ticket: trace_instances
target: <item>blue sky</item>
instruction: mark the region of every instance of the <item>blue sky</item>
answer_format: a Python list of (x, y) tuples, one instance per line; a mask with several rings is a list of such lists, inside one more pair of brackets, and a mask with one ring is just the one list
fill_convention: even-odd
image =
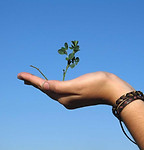
[(117, 119), (112, 115), (110, 106), (96, 106), (72, 110), (68, 110), (39, 91), (31, 87), (24, 85), (21, 81), (17, 80), (17, 73), (25, 71), (42, 77), (37, 71), (28, 66), (32, 64), (40, 68), (46, 75), (50, 79), (62, 80), (62, 71), (66, 64), (64, 57), (59, 55), (56, 51), (66, 42), (70, 43), (73, 40), (79, 40), (81, 50), (78, 54), (80, 58), (80, 62), (75, 69), (70, 69), (66, 76), (66, 80), (72, 79), (89, 72), (101, 71), (105, 71), (114, 73), (132, 85), (137, 90), (144, 91), (143, 80), (144, 73), (143, 69), (144, 59), (144, 8), (143, 10), (144, 2), (141, 0), (138, 1), (134, 0), (91, 0), (87, 1), (77, 0), (70, 1), (62, 0), (11, 0), (0, 0), (0, 50), (1, 54), (0, 58), (1, 80), (0, 119), (0, 150), (81, 150), (102, 150), (109, 149), (113, 150), (117, 149), (138, 150), (138, 148), (125, 138), (121, 130)]

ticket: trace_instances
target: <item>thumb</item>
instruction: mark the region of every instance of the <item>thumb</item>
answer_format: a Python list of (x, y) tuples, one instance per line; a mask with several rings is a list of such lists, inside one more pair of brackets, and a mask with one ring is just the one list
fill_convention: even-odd
[(72, 80), (66, 81), (51, 80), (48, 80), (44, 81), (44, 82), (42, 86), (42, 89), (47, 92), (53, 92), (59, 94), (67, 94), (74, 93), (74, 88)]

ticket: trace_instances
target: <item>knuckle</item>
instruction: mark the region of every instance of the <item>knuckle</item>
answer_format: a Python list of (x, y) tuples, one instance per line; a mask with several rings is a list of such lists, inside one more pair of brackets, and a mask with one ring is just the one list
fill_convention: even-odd
[(101, 81), (102, 80), (109, 80), (115, 76), (117, 76), (112, 73), (101, 71), (98, 72), (96, 72), (98, 75)]

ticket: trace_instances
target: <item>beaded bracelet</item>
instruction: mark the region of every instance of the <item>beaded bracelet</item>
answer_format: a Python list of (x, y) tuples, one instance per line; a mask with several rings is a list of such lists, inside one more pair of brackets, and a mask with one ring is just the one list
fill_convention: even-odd
[(113, 105), (112, 111), (115, 116), (119, 119), (121, 127), (123, 132), (129, 140), (135, 144), (137, 143), (135, 142), (129, 138), (125, 131), (124, 130), (123, 126), (122, 125), (122, 121), (120, 115), (121, 111), (129, 104), (134, 101), (140, 99), (143, 101), (144, 101), (144, 94), (140, 91), (133, 91), (128, 93), (124, 95), (123, 95), (116, 101), (116, 105), (114, 107)]

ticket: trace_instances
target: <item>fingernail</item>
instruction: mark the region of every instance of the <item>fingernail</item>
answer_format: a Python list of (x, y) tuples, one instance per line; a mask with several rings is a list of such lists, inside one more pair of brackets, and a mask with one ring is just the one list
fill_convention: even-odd
[(45, 82), (44, 86), (43, 86), (45, 90), (49, 90), (49, 83), (47, 82)]

